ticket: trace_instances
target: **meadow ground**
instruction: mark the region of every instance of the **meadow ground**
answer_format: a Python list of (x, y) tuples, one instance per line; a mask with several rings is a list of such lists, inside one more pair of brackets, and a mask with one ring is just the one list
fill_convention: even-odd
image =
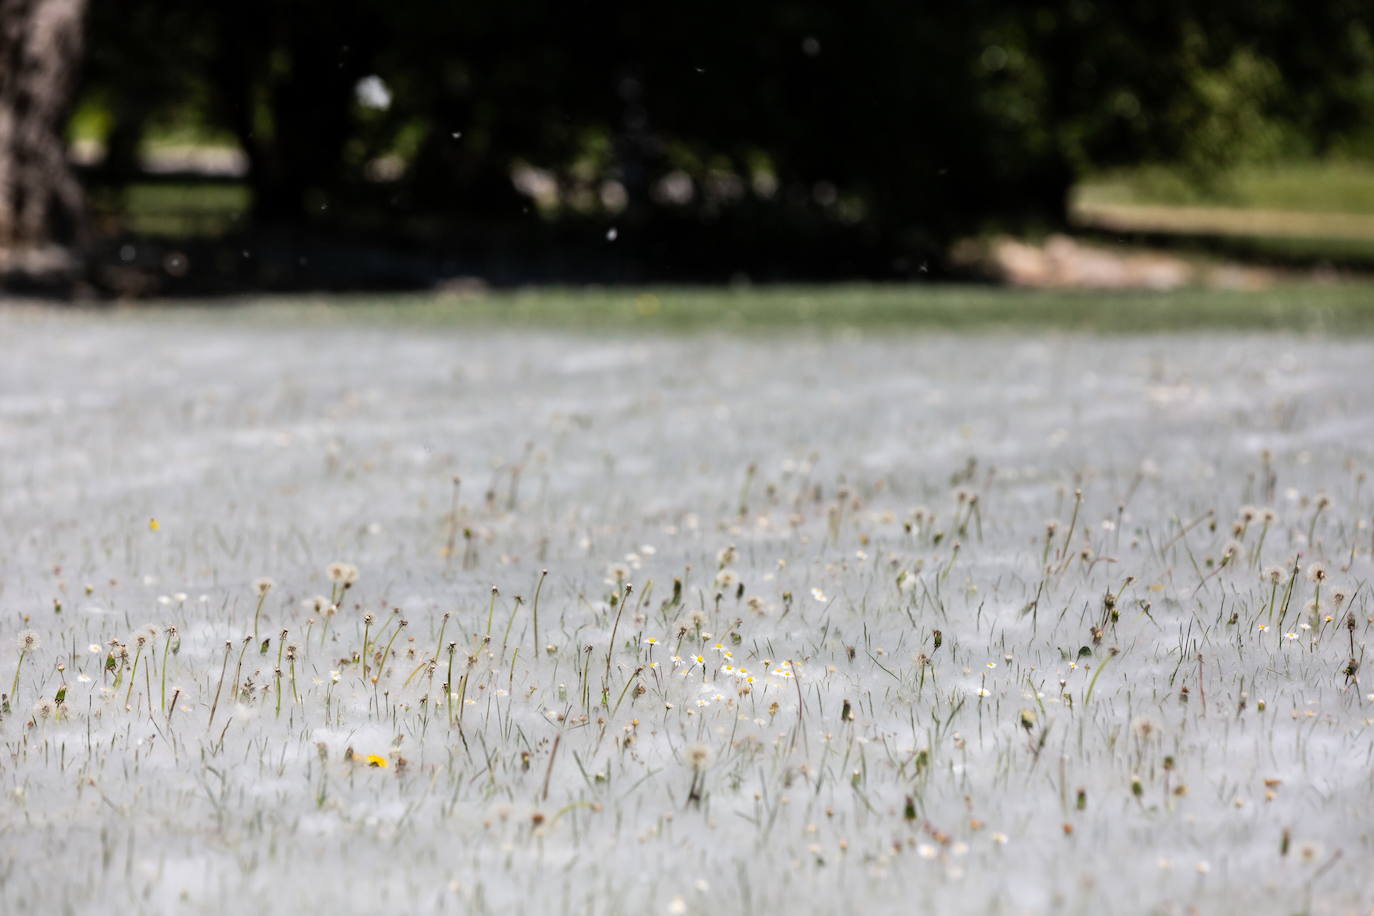
[(1037, 913), (1367, 913), (1373, 904), (1374, 681), (1361, 666), (1371, 627), (1374, 297), (1366, 286), (1113, 297), (911, 289), (519, 294), (106, 312), (0, 308), (0, 768), (0, 912)]
[(1199, 187), (1164, 169), (1139, 168), (1089, 179), (1075, 189), (1071, 208), (1078, 225), (1117, 232), (1150, 234), (1156, 244), (1172, 239), (1175, 245), (1248, 261), (1288, 263), (1337, 263), (1369, 270), (1374, 263), (1374, 165), (1356, 161), (1311, 161), (1234, 168), (1214, 178), (1208, 187)]

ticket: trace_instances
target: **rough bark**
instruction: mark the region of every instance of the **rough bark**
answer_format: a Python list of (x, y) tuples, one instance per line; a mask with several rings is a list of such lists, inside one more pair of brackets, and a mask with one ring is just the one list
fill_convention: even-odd
[(82, 29), (86, 0), (0, 0), (0, 272), (45, 272), (67, 261), (83, 241), (81, 189), (69, 166), (64, 132), (82, 51)]

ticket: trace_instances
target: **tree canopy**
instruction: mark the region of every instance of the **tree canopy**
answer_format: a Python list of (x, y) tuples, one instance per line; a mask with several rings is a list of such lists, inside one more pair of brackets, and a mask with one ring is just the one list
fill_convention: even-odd
[(440, 4), (418, 0), (243, 0), (237, 3), (130, 0), (91, 6), (82, 100), (107, 112), (106, 169), (131, 169), (140, 139), (154, 126), (185, 125), (233, 140), (246, 155), (255, 224), (492, 240), (613, 230), (628, 255), (692, 270), (694, 264), (802, 264), (828, 258), (859, 272), (914, 271), (918, 256), (988, 226), (1053, 225), (1063, 220), (1069, 186), (1086, 171), (1139, 162), (1169, 163), (1202, 180), (1222, 164), (1356, 146), (1374, 136), (1374, 30), (1367, 1), (1187, 0), (972, 0), (966, 3), (700, 0), (692, 4), (541, 3), (534, 0)]

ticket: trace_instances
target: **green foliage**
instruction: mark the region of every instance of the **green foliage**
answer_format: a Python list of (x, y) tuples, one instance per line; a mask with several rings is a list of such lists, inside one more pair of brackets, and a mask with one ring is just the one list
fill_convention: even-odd
[[(889, 258), (937, 248), (955, 236), (991, 226), (1053, 225), (1065, 219), (1068, 190), (1083, 173), (1143, 162), (1165, 163), (1200, 186), (1225, 165), (1328, 150), (1350, 143), (1374, 113), (1374, 35), (1366, 5), (1345, 0), (1195, 3), (1052, 0), (1027, 4), (983, 0), (957, 5), (860, 0), (844, 5), (807, 0), (749, 4), (709, 0), (687, 5), (550, 5), (532, 2), (435, 4), (412, 0), (369, 0), (177, 4), (167, 0), (94, 5), (87, 96), (110, 111), (111, 139), (142, 135), (159, 123), (191, 123), (230, 134), (249, 156), (255, 216), (261, 222), (348, 224), (359, 213), (384, 226), (392, 213), (432, 214), (437, 224), (521, 225), (531, 219), (601, 219), (630, 240), (652, 236), (687, 244), (713, 234), (748, 248), (762, 238), (839, 239)], [(393, 101), (385, 110), (360, 105), (354, 87), (371, 73), (383, 78)], [(511, 180), (515, 168), (525, 169), (525, 194)], [(529, 198), (534, 185), (545, 189), (537, 207)]]

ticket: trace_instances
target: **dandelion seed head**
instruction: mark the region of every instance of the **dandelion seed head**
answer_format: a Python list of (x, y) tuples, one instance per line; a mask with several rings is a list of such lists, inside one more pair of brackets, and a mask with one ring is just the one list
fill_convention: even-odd
[(1140, 740), (1147, 741), (1161, 732), (1161, 724), (1156, 720), (1152, 718), (1144, 716), (1138, 716), (1132, 721), (1131, 726), (1133, 731)]
[(1312, 863), (1319, 859), (1324, 851), (1322, 845), (1314, 841), (1304, 841), (1297, 844), (1296, 851), (1298, 858), (1305, 863)]

